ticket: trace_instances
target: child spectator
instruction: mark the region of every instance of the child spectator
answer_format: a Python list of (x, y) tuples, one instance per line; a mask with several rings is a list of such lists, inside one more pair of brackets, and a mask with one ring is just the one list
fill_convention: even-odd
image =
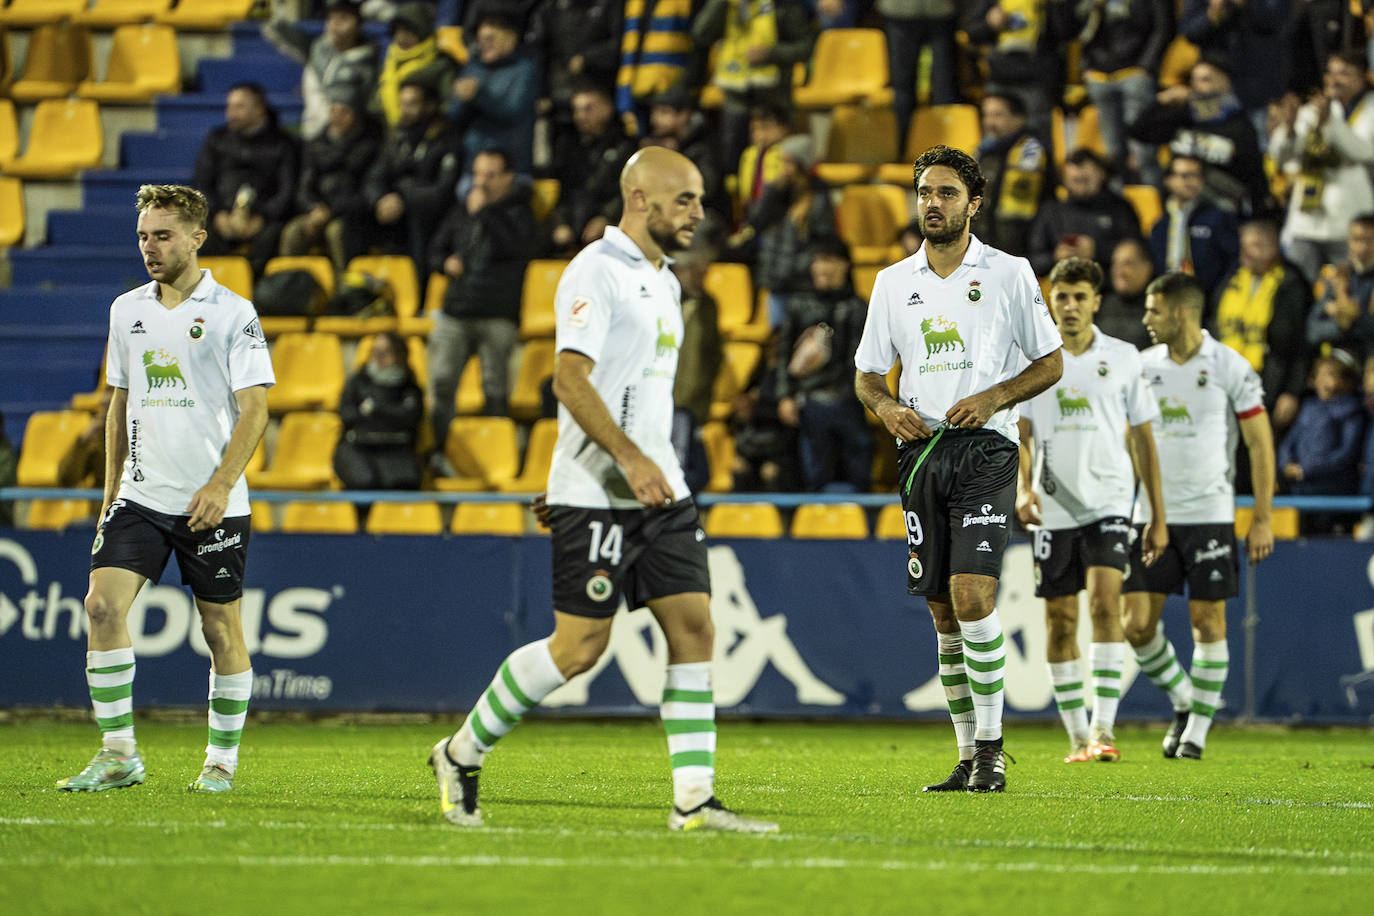
[(1281, 475), (1293, 493), (1301, 495), (1341, 495), (1355, 492), (1359, 482), (1358, 464), (1364, 437), (1366, 414), (1360, 399), (1355, 393), (1359, 370), (1355, 361), (1346, 351), (1334, 349), (1315, 362), (1312, 382), (1315, 393), (1304, 400), (1291, 430), (1280, 446), (1277, 457)]

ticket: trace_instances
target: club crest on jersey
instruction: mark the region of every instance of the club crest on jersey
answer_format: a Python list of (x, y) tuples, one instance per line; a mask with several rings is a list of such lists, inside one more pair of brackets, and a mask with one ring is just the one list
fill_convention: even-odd
[(1208, 382), (1208, 378), (1207, 371), (1203, 368), (1200, 372), (1196, 382), (1197, 387), (1201, 388), (1206, 386)]
[(1097, 370), (1098, 375), (1105, 378), (1109, 373), (1109, 364), (1105, 361), (1100, 361)]
[(910, 553), (908, 563), (908, 572), (911, 578), (916, 579), (920, 579), (923, 574), (923, 566), (919, 558), (915, 553)]
[(980, 281), (974, 280), (969, 282), (969, 287), (967, 293), (967, 297), (970, 302), (975, 303), (979, 301), (982, 297), (982, 293), (980, 288)]
[(591, 314), (591, 302), (587, 297), (578, 296), (572, 300), (569, 317), (569, 323), (570, 327), (583, 328), (588, 327)]
[(203, 338), (205, 333), (205, 319), (197, 317), (188, 329), (188, 336), (192, 341), (197, 341)]
[(598, 602), (604, 602), (610, 597), (613, 591), (613, 584), (608, 574), (602, 570), (598, 570), (587, 582), (585, 589), (587, 596), (592, 600)]

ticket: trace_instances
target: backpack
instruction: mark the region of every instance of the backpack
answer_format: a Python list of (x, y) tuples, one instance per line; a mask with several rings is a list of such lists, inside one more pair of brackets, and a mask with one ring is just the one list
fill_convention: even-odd
[(319, 283), (309, 271), (300, 269), (282, 271), (261, 277), (254, 283), (253, 302), (259, 316), (312, 316), (318, 314), (325, 304), (325, 294)]

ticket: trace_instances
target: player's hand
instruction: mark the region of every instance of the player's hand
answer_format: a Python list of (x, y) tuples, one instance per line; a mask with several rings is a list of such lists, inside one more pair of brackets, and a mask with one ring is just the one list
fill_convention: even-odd
[(547, 530), (551, 530), (550, 517), (550, 511), (547, 502), (547, 494), (541, 492), (534, 497), (531, 504), (531, 508), (535, 516), (538, 526)]
[(1167, 525), (1152, 519), (1145, 527), (1142, 546), (1142, 561), (1147, 568), (1154, 565), (1162, 555), (1169, 542)]
[(946, 414), (946, 419), (951, 426), (963, 428), (982, 428), (997, 408), (994, 397), (985, 391), (965, 397), (955, 403)]
[(623, 466), (625, 476), (637, 500), (647, 508), (662, 508), (673, 504), (673, 491), (662, 471), (652, 460), (642, 454)]
[(1252, 563), (1259, 563), (1272, 553), (1274, 538), (1270, 521), (1254, 517), (1246, 538), (1246, 543), (1248, 560)]
[(201, 531), (210, 529), (222, 521), (226, 510), (231, 487), (219, 484), (212, 480), (196, 492), (187, 508), (189, 514), (188, 527), (193, 531)]
[(1016, 503), (1016, 514), (1021, 523), (1025, 526), (1037, 525), (1041, 524), (1041, 501), (1037, 493), (1030, 491), (1018, 496)]
[(933, 433), (916, 412), (895, 402), (890, 402), (887, 406), (883, 407), (879, 417), (888, 431), (893, 437), (906, 441), (929, 439)]

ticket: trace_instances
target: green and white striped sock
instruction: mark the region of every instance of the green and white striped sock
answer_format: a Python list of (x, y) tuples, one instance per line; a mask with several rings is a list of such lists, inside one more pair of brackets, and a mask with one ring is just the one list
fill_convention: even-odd
[(1191, 674), (1193, 696), (1188, 721), (1180, 740), (1204, 747), (1207, 735), (1217, 709), (1221, 704), (1221, 696), (1229, 666), (1229, 652), (1227, 644), (1224, 640), (1211, 643), (1195, 643)]
[(136, 667), (133, 649), (129, 647), (103, 651), (93, 650), (86, 653), (86, 678), (95, 716), (102, 733), (103, 746), (127, 755), (133, 753), (136, 747), (132, 711), (132, 688)]
[(1185, 671), (1178, 662), (1174, 647), (1165, 636), (1161, 624), (1152, 640), (1143, 647), (1132, 647), (1140, 668), (1156, 686), (1168, 693), (1174, 709), (1184, 713), (1190, 709), (1192, 698), (1192, 686)]
[(566, 681), (554, 661), (549, 648), (550, 639), (546, 638), (518, 648), (502, 663), (495, 678), (480, 698), (454, 737), (450, 752), (452, 758), (463, 767), (480, 767), (485, 756), (505, 734), (514, 728), (525, 714)]
[(955, 733), (957, 747), (960, 760), (971, 760), (975, 748), (974, 737), (975, 724), (972, 698), (966, 670), (962, 634), (958, 631), (951, 633), (937, 633), (938, 653), (938, 669)]
[(206, 748), (206, 765), (220, 765), (232, 774), (236, 770), (240, 740), (252, 691), (253, 673), (251, 668), (238, 674), (224, 675), (211, 672), (209, 682), (208, 740)]
[(1089, 658), (1093, 687), (1091, 726), (1094, 733), (1101, 732), (1112, 734), (1119, 705), (1126, 646), (1125, 642), (1098, 643), (1093, 641), (1090, 646)]
[(710, 662), (668, 665), (661, 705), (661, 717), (666, 734), (672, 769), (674, 804), (680, 811), (689, 811), (712, 797), (714, 778), (714, 757), (717, 739), (714, 702), (710, 679)]
[(975, 741), (994, 741), (1002, 737), (1005, 657), (1004, 637), (998, 614), (995, 608), (987, 617), (976, 621), (961, 621), (960, 625), (964, 643), (965, 664), (972, 694), (975, 722)]
[(1048, 667), (1055, 700), (1061, 719), (1074, 747), (1088, 744), (1089, 728), (1085, 699), (1083, 674), (1080, 659), (1061, 662), (1049, 662)]

